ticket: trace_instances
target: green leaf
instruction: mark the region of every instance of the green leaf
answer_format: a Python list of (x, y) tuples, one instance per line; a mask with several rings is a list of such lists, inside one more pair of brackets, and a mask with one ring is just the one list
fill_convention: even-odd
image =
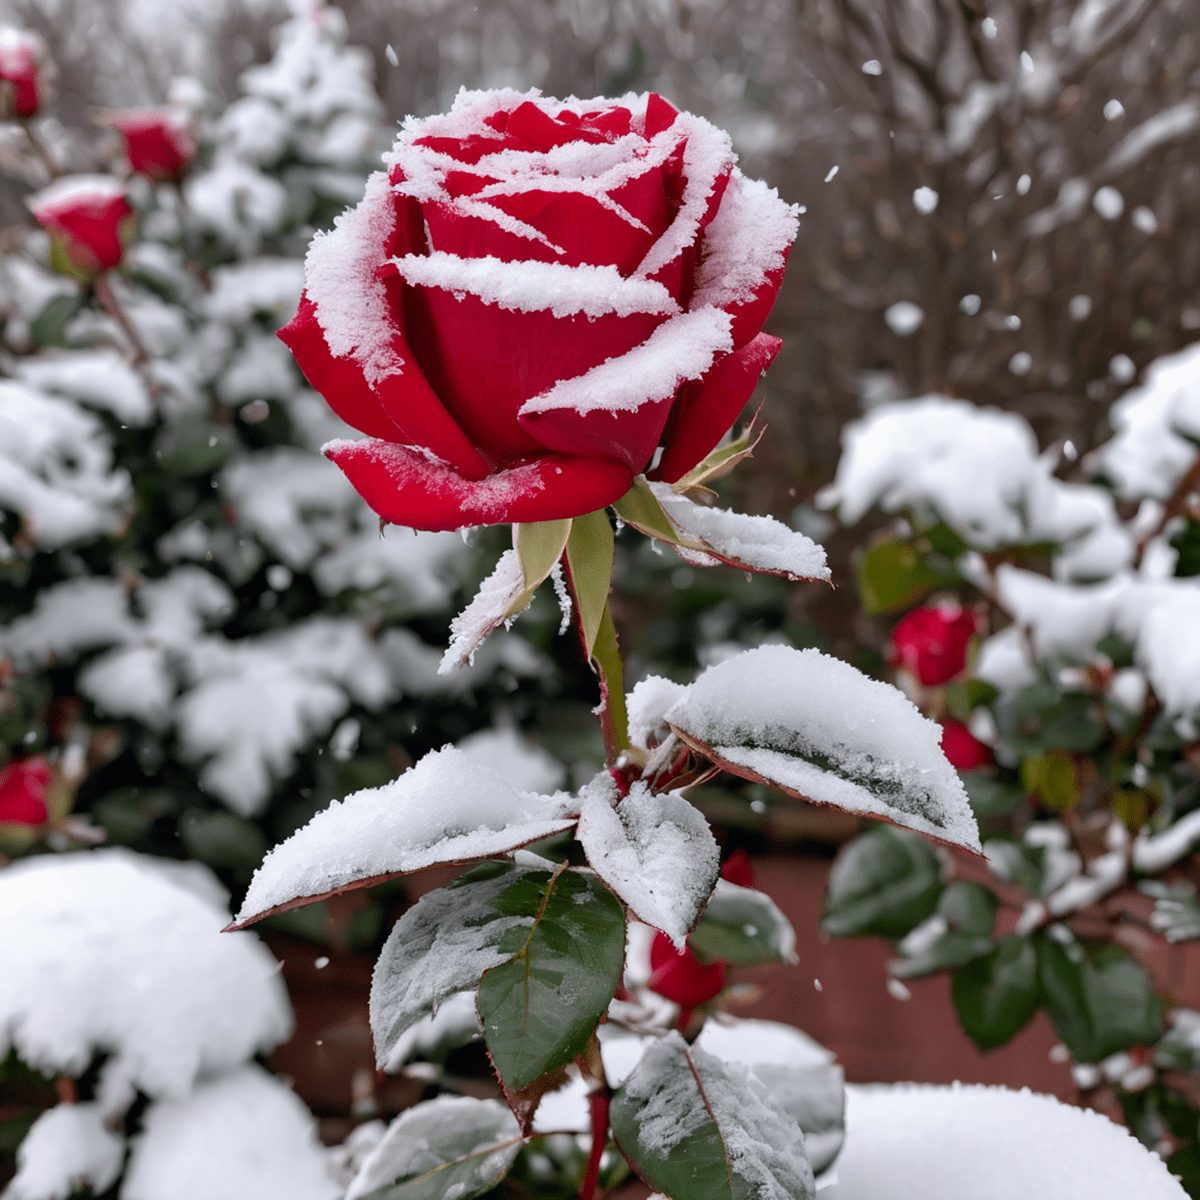
[(911, 607), (933, 588), (944, 581), (942, 576), (927, 565), (917, 548), (907, 541), (889, 540), (875, 543), (859, 554), (855, 563), (859, 593), (864, 609), (871, 615), (885, 614)]
[(1079, 1062), (1095, 1062), (1133, 1045), (1155, 1043), (1162, 1033), (1161, 1008), (1146, 972), (1125, 950), (1108, 944), (1089, 957), (1074, 939), (1064, 944), (1050, 935), (1037, 939), (1038, 972), (1044, 1006), (1057, 1032)]
[(1080, 798), (1082, 790), (1080, 769), (1074, 757), (1064, 750), (1054, 749), (1035, 757), (1027, 758), (1021, 763), (1021, 776), (1023, 784), (1029, 792), (1036, 794), (1045, 806), (1055, 812), (1063, 812), (1073, 808)]
[(747, 966), (776, 962), (795, 963), (795, 934), (791, 924), (771, 899), (762, 892), (721, 881), (689, 938), (690, 947), (701, 959)]
[(185, 813), (180, 830), (188, 855), (212, 866), (251, 872), (260, 865), (268, 848), (264, 835), (259, 826), (228, 812)]
[(693, 488), (702, 487), (707, 483), (725, 475), (744, 459), (750, 457), (766, 432), (766, 426), (755, 428), (758, 415), (740, 436), (729, 443), (716, 449), (672, 485), (672, 490), (679, 494), (685, 494)]
[(527, 884), (543, 888), (550, 878), (549, 872), (486, 863), (463, 876), (451, 886), (427, 893), (397, 921), (382, 950), (374, 970), (370, 998), (370, 1018), (379, 1066), (384, 1067), (401, 1034), (454, 993), (474, 987), (484, 972), (512, 957), (498, 945), (507, 932), (530, 928), (533, 919), (500, 908), (500, 899), (509, 889)]
[(610, 1108), (611, 1129), (619, 1147), (645, 1181), (670, 1200), (807, 1200), (815, 1195), (812, 1174), (799, 1124), (769, 1103), (745, 1079), (725, 1070), (720, 1060), (696, 1047), (690, 1047), (674, 1032), (651, 1045), (630, 1077), (614, 1094)]
[(617, 635), (610, 608), (605, 605), (592, 655), (600, 671), (602, 691), (601, 721), (611, 730), (610, 741), (617, 751), (629, 748), (628, 723), (623, 677), (623, 665)]
[(373, 1151), (354, 1192), (362, 1200), (442, 1200), (451, 1195), (457, 1200), (470, 1200), (492, 1189), (504, 1178), (522, 1146), (522, 1137), (512, 1114), (499, 1101), (460, 1096), (441, 1096), (408, 1109), (392, 1122), (380, 1145)]
[(974, 882), (957, 881), (948, 885), (940, 896), (936, 910), (956, 932), (979, 937), (987, 937), (991, 934), (999, 902), (993, 892), (986, 886)]
[(221, 467), (238, 444), (238, 437), (232, 426), (219, 425), (197, 414), (186, 414), (164, 428), (156, 439), (155, 452), (157, 461), (162, 470), (171, 475), (190, 476), (214, 473)]
[(987, 1050), (1003, 1045), (1028, 1023), (1038, 1007), (1039, 997), (1037, 953), (1030, 938), (1014, 935), (1000, 942), (990, 954), (977, 958), (955, 972), (952, 983), (953, 1000), (964, 1029), (980, 1049)]
[(592, 657), (611, 588), (614, 547), (614, 535), (606, 509), (575, 517), (565, 551), (586, 654)]
[(531, 1086), (543, 1074), (569, 1063), (583, 1051), (616, 992), (623, 966), (626, 934), (623, 906), (594, 875), (562, 869), (551, 877), (544, 872), (531, 872), (498, 895), (493, 906), (512, 922), (499, 938), (498, 948), (510, 960), (487, 971), (479, 983), (478, 1008), (488, 1051), (509, 1095)]
[(83, 306), (83, 297), (77, 293), (57, 295), (50, 299), (30, 324), (30, 336), (37, 345), (64, 347), (70, 344), (66, 338), (66, 327)]
[(514, 546), (517, 552), (525, 582), (525, 589), (510, 607), (508, 615), (517, 615), (527, 607), (534, 592), (551, 573), (564, 552), (572, 529), (571, 518), (514, 525)]
[(928, 944), (913, 953), (907, 954), (889, 964), (889, 971), (894, 977), (902, 979), (917, 978), (937, 972), (960, 967), (990, 952), (993, 944), (988, 938), (947, 931)]
[(1021, 787), (997, 779), (981, 771), (960, 772), (973, 811), (979, 821), (1009, 817), (1026, 793)]
[(934, 912), (942, 889), (938, 857), (922, 839), (908, 832), (879, 827), (851, 841), (842, 849), (830, 873), (821, 920), (821, 929), (836, 936), (876, 935), (891, 938), (901, 938)]

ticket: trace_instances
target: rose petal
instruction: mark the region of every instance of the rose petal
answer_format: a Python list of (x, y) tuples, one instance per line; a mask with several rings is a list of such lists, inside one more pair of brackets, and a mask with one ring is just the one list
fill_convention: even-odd
[(679, 113), (671, 104), (656, 93), (650, 93), (647, 98), (644, 133), (647, 139), (668, 128), (673, 124)]
[(673, 484), (714, 449), (736, 419), (755, 388), (757, 381), (773, 360), (782, 344), (779, 338), (761, 333), (743, 347), (719, 360), (702, 379), (685, 387), (672, 412), (664, 451), (658, 466), (649, 477)]
[(535, 522), (568, 518), (603, 508), (620, 497), (632, 485), (632, 472), (612, 460), (586, 459), (554, 454), (504, 470), (477, 481), (470, 480), (403, 447), (377, 439), (330, 442), (323, 451), (343, 472), (372, 509), (389, 522), (419, 529), (442, 531), (483, 524)]
[(659, 401), (643, 403), (637, 410), (616, 412), (597, 408), (585, 414), (566, 408), (518, 416), (519, 422), (547, 448), (565, 453), (588, 456), (599, 455), (624, 463), (633, 474), (640, 473), (650, 461), (671, 411), (674, 395)]

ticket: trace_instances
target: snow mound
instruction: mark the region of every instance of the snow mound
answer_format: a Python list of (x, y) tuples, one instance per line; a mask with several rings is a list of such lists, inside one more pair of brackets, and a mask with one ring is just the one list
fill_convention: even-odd
[(158, 1102), (147, 1110), (142, 1133), (135, 1141), (121, 1196), (122, 1200), (338, 1200), (343, 1192), (330, 1176), (309, 1111), (288, 1087), (258, 1066), (248, 1065), (227, 1075), (201, 1083), (190, 1096)]
[(291, 1032), (291, 1014), (274, 958), (250, 935), (220, 935), (226, 915), (191, 892), (174, 885), (152, 860), (114, 849), (27, 860), (0, 871), (0, 962), (0, 1057), (13, 1047), (28, 1064), (50, 1073), (82, 1074), (98, 1049), (110, 1052), (100, 1084), (101, 1101), (122, 1108), (136, 1087), (152, 1096), (182, 1096), (200, 1075), (228, 1069), (284, 1041)]
[(1161, 1162), (1124, 1129), (1095, 1111), (1065, 1105), (1051, 1097), (987, 1086), (897, 1084), (847, 1087), (847, 1142), (837, 1162), (837, 1183), (823, 1193), (823, 1200), (1012, 1200), (1184, 1200), (1186, 1193)]
[(124, 1162), (125, 1142), (105, 1126), (100, 1104), (89, 1103), (57, 1106), (41, 1113), (17, 1150), (18, 1171), (4, 1195), (7, 1200), (66, 1200), (80, 1187), (90, 1186), (95, 1194), (103, 1193), (119, 1176)]
[(470, 763), (496, 771), (513, 787), (522, 792), (552, 793), (565, 782), (566, 768), (557, 758), (513, 728), (478, 731), (457, 742), (457, 749)]

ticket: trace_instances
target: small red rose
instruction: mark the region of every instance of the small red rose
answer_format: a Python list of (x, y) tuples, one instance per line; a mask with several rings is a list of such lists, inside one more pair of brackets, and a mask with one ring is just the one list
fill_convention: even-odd
[(948, 719), (943, 725), (941, 739), (941, 747), (947, 759), (958, 771), (970, 771), (989, 764), (994, 760), (991, 748), (973, 736), (967, 726), (953, 719)]
[(934, 686), (946, 683), (966, 670), (970, 640), (977, 632), (976, 618), (971, 611), (952, 604), (933, 607), (921, 607), (907, 614), (896, 626), (892, 635), (892, 662), (906, 670), (925, 686)]
[[(0, 119), (8, 115), (24, 118), (32, 117), (38, 112), (41, 100), (39, 88), (39, 68), (42, 52), (41, 42), (33, 35), (11, 27), (0, 27)], [(8, 91), (8, 102), (3, 96)]]
[(0, 770), (0, 823), (13, 823), (30, 826), (42, 825), (47, 819), (45, 792), (51, 780), (51, 772), (45, 760), (39, 757), (18, 761)]
[(77, 175), (65, 177), (30, 198), (28, 203), (35, 218), (51, 236), (53, 264), (65, 273), (87, 280), (120, 264), (125, 247), (132, 238), (133, 210), (126, 198), (123, 186), (110, 176)]
[(179, 182), (196, 154), (196, 144), (192, 133), (190, 116), (185, 112), (174, 108), (148, 108), (121, 111), (109, 116), (109, 122), (123, 136), (127, 160), (132, 171), (143, 174), (157, 182)]
[(722, 865), (720, 871), (721, 878), (737, 886), (751, 889), (756, 886), (754, 870), (749, 856), (744, 849), (738, 847)]
[(726, 982), (726, 967), (724, 963), (703, 964), (699, 961), (688, 946), (680, 953), (668, 937), (657, 930), (650, 951), (651, 974), (645, 985), (652, 991), (678, 1004), (685, 1009), (692, 1009), (715, 997), (724, 989)]
[(311, 383), (342, 418), (369, 437), (325, 448), (374, 510), (390, 522), (431, 530), (566, 518), (602, 508), (620, 498), (662, 449), (653, 477), (674, 482), (712, 450), (737, 417), (780, 343), (760, 330), (779, 289), (798, 218), (774, 191), (739, 174), (727, 134), (651, 94), (635, 100), (560, 100), (507, 91), (461, 93), (449, 114), (406, 122), (382, 173), (371, 177), (363, 201), (312, 242), (306, 263), (306, 289), (297, 315), (280, 333)]

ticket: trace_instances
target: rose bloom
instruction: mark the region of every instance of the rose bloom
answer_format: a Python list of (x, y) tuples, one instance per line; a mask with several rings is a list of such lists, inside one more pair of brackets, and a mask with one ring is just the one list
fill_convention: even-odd
[(149, 108), (116, 112), (107, 120), (123, 136), (127, 160), (132, 171), (144, 174), (156, 182), (179, 182), (196, 154), (196, 145), (192, 135), (190, 118), (186, 112), (173, 108)]
[[(41, 44), (35, 36), (11, 27), (0, 27), (0, 119), (9, 116), (27, 118), (36, 115), (40, 106), (39, 83), (39, 64), (42, 53)], [(8, 103), (2, 94), (9, 91)]]
[(325, 449), (375, 511), (390, 522), (427, 529), (563, 518), (597, 510), (620, 498), (663, 448), (651, 477), (674, 482), (710, 452), (730, 427), (781, 343), (760, 331), (778, 291), (798, 219), (773, 190), (738, 173), (727, 134), (653, 95), (623, 100), (561, 101), (507, 91), (461, 93), (449, 114), (407, 122), (382, 172), (371, 177), (363, 201), (313, 242), (306, 263), (306, 289), (297, 315), (280, 333), (311, 383), (366, 440), (333, 442)]
[(45, 759), (39, 757), (18, 761), (0, 770), (0, 823), (13, 823), (32, 826), (43, 824), (47, 819), (45, 796), (46, 789), (51, 779), (51, 773)]
[(87, 280), (120, 264), (126, 244), (132, 237), (133, 210), (127, 201), (121, 184), (110, 176), (79, 175), (65, 177), (28, 199), (33, 215), (52, 237), (52, 259), (57, 269)]
[(958, 771), (970, 771), (989, 764), (994, 760), (991, 749), (984, 743), (975, 738), (966, 725), (952, 719), (947, 719), (942, 728), (941, 746), (946, 758)]
[(946, 683), (966, 670), (969, 644), (977, 629), (975, 616), (970, 610), (948, 604), (936, 607), (921, 607), (907, 614), (897, 625), (892, 634), (893, 664), (901, 666), (926, 687)]
[(669, 938), (657, 930), (650, 949), (651, 974), (646, 985), (649, 989), (687, 1009), (694, 1008), (718, 995), (726, 985), (726, 965), (720, 961), (710, 964), (701, 963), (688, 946), (680, 953)]

